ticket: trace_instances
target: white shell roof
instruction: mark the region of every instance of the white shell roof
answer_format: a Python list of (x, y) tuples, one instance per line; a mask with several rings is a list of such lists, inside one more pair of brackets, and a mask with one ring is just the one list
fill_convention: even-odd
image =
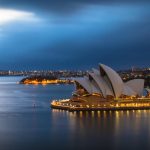
[[(130, 96), (137, 95), (141, 96), (143, 92), (144, 86), (144, 79), (137, 79), (131, 80), (125, 83), (124, 84), (121, 78), (114, 70), (109, 67), (105, 65), (101, 64), (100, 67), (100, 71), (96, 69), (92, 69), (92, 72), (88, 72), (89, 76), (94, 80), (90, 80), (90, 78), (86, 76), (82, 78), (74, 78), (74, 80), (80, 84), (89, 94), (96, 93), (102, 94), (105, 98), (106, 97), (109, 95), (116, 97), (120, 97), (122, 94)], [(150, 92), (150, 90), (146, 90), (149, 92)], [(102, 73), (102, 74), (100, 73), (101, 71)], [(104, 76), (103, 74), (104, 72)]]
[(91, 80), (87, 79), (89, 78), (85, 76), (84, 78), (74, 78), (75, 81), (79, 83), (82, 87), (86, 89), (86, 90), (89, 94), (96, 93), (101, 93), (97, 86), (93, 83), (89, 81)]
[(131, 80), (125, 83), (125, 85), (126, 85), (136, 92), (137, 94), (137, 95), (141, 96), (143, 92), (144, 86), (144, 79), (135, 79)]
[(123, 82), (121, 78), (114, 70), (107, 66), (103, 64), (100, 64), (100, 70), (104, 71), (109, 79), (111, 83), (115, 96), (115, 97), (119, 97), (122, 93), (123, 89)]
[(98, 85), (104, 97), (106, 97), (108, 95), (114, 96), (113, 93), (105, 81), (101, 75), (100, 77), (100, 74), (98, 70), (97, 69), (93, 69), (93, 73), (89, 72), (89, 73), (93, 78)]
[(136, 95), (138, 94), (129, 87), (130, 86), (124, 85), (122, 94), (124, 95), (131, 96)]

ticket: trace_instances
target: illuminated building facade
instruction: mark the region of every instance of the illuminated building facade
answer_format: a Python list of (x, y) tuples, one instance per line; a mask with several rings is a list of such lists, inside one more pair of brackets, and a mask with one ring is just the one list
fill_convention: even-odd
[(134, 79), (127, 82), (123, 82), (123, 81), (119, 75), (119, 74), (109, 67), (103, 64), (100, 64), (99, 66), (99, 70), (95, 69), (92, 69), (92, 71), (89, 71), (87, 76), (86, 76), (82, 78), (75, 78), (76, 90), (75, 94), (81, 96), (87, 94), (91, 95), (96, 94), (103, 98), (111, 97), (112, 98), (132, 97), (141, 97), (143, 93), (144, 85), (144, 79)]
[[(68, 111), (87, 110), (111, 110), (142, 109), (150, 109), (150, 97), (147, 93), (147, 96), (143, 96), (144, 84), (144, 79), (136, 79), (130, 80), (126, 82), (123, 82), (122, 78), (118, 75), (118, 73), (111, 68), (103, 64), (99, 64), (99, 69), (93, 69), (87, 73), (87, 75), (81, 78), (74, 78), (76, 89), (71, 98), (66, 100), (54, 100), (51, 104), (52, 108), (63, 109), (70, 110)], [(150, 89), (149, 91), (147, 90), (149, 94), (150, 93)]]

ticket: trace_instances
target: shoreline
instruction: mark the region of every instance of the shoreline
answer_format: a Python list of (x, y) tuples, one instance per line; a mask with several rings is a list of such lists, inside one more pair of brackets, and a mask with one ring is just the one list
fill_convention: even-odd
[(53, 84), (73, 84), (73, 81), (69, 79), (46, 79), (45, 77), (41, 78), (34, 77), (32, 78), (25, 78), (23, 79), (18, 83), (23, 84), (31, 84), (36, 85), (40, 84), (44, 85)]

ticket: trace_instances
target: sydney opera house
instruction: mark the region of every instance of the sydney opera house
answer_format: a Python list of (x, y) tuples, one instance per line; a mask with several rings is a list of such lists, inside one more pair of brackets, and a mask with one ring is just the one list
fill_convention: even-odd
[(100, 64), (98, 69), (92, 69), (92, 70), (88, 72), (86, 76), (82, 78), (76, 78), (74, 79), (75, 83), (75, 91), (70, 99), (58, 101), (54, 101), (50, 104), (53, 108), (57, 108), (71, 110), (98, 110), (129, 109), (146, 109), (150, 108), (150, 100), (149, 96), (143, 96), (144, 86), (144, 79), (135, 79), (124, 82), (121, 78), (118, 73), (111, 68), (103, 64)]

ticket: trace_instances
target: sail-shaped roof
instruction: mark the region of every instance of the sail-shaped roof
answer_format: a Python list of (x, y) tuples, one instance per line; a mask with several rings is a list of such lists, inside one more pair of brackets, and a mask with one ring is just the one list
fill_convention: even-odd
[(136, 92), (137, 95), (141, 96), (143, 94), (144, 84), (144, 79), (134, 79), (132, 80), (131, 80), (125, 83), (125, 85), (126, 85)]
[(74, 80), (80, 84), (89, 94), (96, 93), (101, 93), (97, 86), (91, 82), (88, 78), (89, 77), (84, 76), (86, 77), (80, 78), (74, 78)]
[(118, 73), (109, 67), (103, 64), (100, 64), (100, 70), (94, 69), (91, 70), (93, 71), (88, 72), (88, 76), (86, 76), (82, 78), (75, 78), (74, 80), (80, 84), (89, 94), (96, 93), (98, 93), (102, 95), (106, 98), (109, 95), (115, 97), (120, 97), (121, 95), (134, 96), (138, 95), (141, 96), (143, 92), (144, 86), (144, 79), (137, 79), (131, 80), (125, 83), (122, 80)]
[(104, 97), (106, 97), (108, 95), (114, 96), (113, 92), (111, 90), (103, 78), (100, 74), (98, 70), (97, 69), (93, 69), (93, 73), (91, 72), (88, 73), (93, 77), (93, 78), (99, 87)]
[(122, 94), (128, 96), (134, 96), (138, 94), (134, 91), (132, 91), (134, 90), (129, 87), (130, 86), (124, 85)]
[(108, 79), (108, 80), (110, 83), (112, 87), (113, 92), (115, 96), (115, 97), (119, 97), (121, 94), (123, 90), (123, 82), (121, 78), (118, 74), (118, 73), (114, 71), (114, 70), (107, 66), (103, 64), (100, 64), (100, 71), (102, 76), (105, 76), (106, 75)]

